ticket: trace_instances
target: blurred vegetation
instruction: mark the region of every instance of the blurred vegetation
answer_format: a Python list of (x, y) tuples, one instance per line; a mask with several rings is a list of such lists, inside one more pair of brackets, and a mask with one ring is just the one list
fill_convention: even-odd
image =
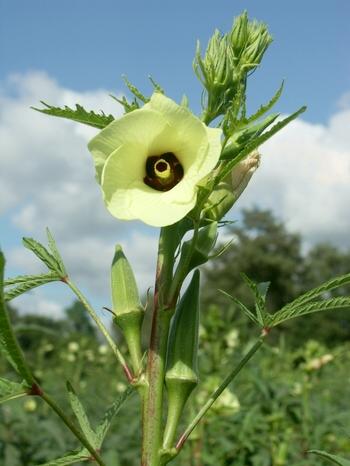
[[(179, 466), (317, 466), (328, 464), (322, 459), (305, 453), (310, 448), (324, 450), (350, 458), (350, 313), (342, 311), (334, 313), (323, 313), (294, 320), (272, 333), (266, 346), (254, 358), (233, 384), (214, 405), (208, 416), (195, 431), (182, 452), (173, 463)], [(241, 271), (257, 282), (271, 281), (269, 303), (272, 311), (304, 291), (337, 274), (349, 272), (350, 254), (326, 244), (315, 246), (302, 255), (300, 236), (291, 233), (269, 212), (255, 209), (243, 212), (242, 226), (229, 227), (235, 239), (229, 250), (205, 269), (200, 337), (200, 369), (202, 381), (186, 411), (187, 422), (230, 368), (235, 364), (247, 349), (257, 332), (218, 289), (223, 289), (248, 304), (253, 301), (241, 277)], [(37, 376), (46, 390), (70, 413), (65, 384), (69, 380), (86, 406), (91, 422), (95, 425), (108, 405), (126, 388), (125, 379), (111, 351), (102, 341), (81, 305), (75, 303), (65, 311), (65, 317), (59, 321), (44, 317), (20, 314), (11, 308), (11, 315), (19, 339)], [(39, 398), (26, 397), (0, 405), (0, 466), (35, 466), (53, 459), (78, 446), (71, 434)], [(139, 400), (134, 396), (125, 403), (115, 420), (105, 443), (102, 454), (108, 466), (139, 466)], [(0, 376), (14, 377), (4, 360), (0, 358)]]

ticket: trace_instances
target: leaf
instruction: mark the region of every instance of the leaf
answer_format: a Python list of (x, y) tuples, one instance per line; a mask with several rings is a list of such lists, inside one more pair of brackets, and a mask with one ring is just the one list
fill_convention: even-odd
[[(234, 154), (240, 150), (247, 145), (250, 141), (259, 136), (278, 118), (279, 114), (276, 113), (268, 116), (262, 121), (253, 125), (247, 126), (243, 124), (243, 128), (239, 130), (240, 126), (237, 129), (236, 127), (233, 133), (229, 140), (229, 144), (228, 145), (229, 151), (224, 150), (220, 158), (223, 159), (233, 159), (232, 154)], [(241, 122), (237, 122), (237, 124), (241, 125)]]
[(26, 363), (22, 352), (12, 329), (5, 304), (3, 288), (4, 286), (4, 274), (5, 258), (0, 250), (0, 349), (5, 355), (8, 361), (13, 367), (24, 379), (30, 385), (34, 384), (34, 379), (29, 368)]
[(350, 466), (350, 461), (346, 459), (330, 454), (324, 451), (316, 450), (309, 450), (308, 453), (316, 454), (316, 455), (320, 456), (329, 460), (335, 464), (339, 466)]
[(86, 461), (90, 461), (90, 457), (91, 457), (90, 453), (86, 450), (84, 449), (80, 449), (82, 450), (77, 450), (69, 452), (63, 457), (50, 461), (44, 464), (40, 464), (40, 466), (61, 466), (73, 464), (79, 462)]
[(71, 384), (67, 381), (66, 385), (69, 397), (69, 400), (73, 411), (85, 436), (88, 441), (94, 448), (98, 448), (98, 441), (97, 436), (91, 427), (90, 423), (86, 414), (85, 410), (78, 397), (74, 389)]
[(42, 109), (31, 107), (32, 109), (45, 114), (57, 117), (68, 119), (100, 129), (102, 129), (111, 123), (115, 118), (111, 115), (107, 115), (102, 112), (98, 114), (93, 111), (87, 111), (80, 105), (76, 103), (76, 109), (73, 109), (67, 106), (63, 108), (52, 106), (48, 104), (41, 100), (41, 104), (47, 107)]
[(262, 326), (265, 326), (270, 317), (267, 312), (265, 304), (267, 291), (270, 283), (269, 282), (265, 282), (257, 284), (251, 280), (248, 276), (241, 272), (241, 275), (253, 293), (255, 298), (256, 304), (256, 310), (257, 318), (259, 322)]
[(23, 243), (25, 247), (33, 252), (51, 271), (55, 272), (60, 275), (61, 278), (65, 277), (65, 270), (62, 270), (60, 263), (44, 246), (35, 240), (31, 238), (23, 238)]
[(262, 298), (263, 298), (265, 304), (266, 300), (267, 292), (268, 292), (271, 282), (262, 282), (257, 284), (257, 289)]
[(274, 135), (295, 119), (306, 110), (305, 105), (288, 117), (281, 121), (275, 124), (271, 129), (256, 137), (242, 148), (235, 148), (231, 151), (229, 146), (223, 151), (222, 158), (227, 158), (231, 159), (229, 163), (227, 163), (225, 169), (220, 173), (219, 177), (218, 182), (225, 178), (231, 171), (234, 166), (242, 160), (249, 154), (264, 143)]
[(18, 383), (8, 380), (4, 378), (0, 378), (0, 404), (7, 401), (24, 396), (28, 395), (28, 390), (30, 390), (30, 386), (24, 381), (22, 383)]
[(56, 273), (51, 272), (47, 274), (26, 276), (19, 276), (12, 279), (5, 280), (5, 286), (9, 286), (14, 284), (18, 285), (10, 289), (5, 291), (4, 296), (5, 303), (26, 292), (31, 290), (42, 285), (55, 281), (61, 280), (61, 277)]
[(141, 107), (140, 106), (136, 98), (134, 98), (132, 102), (128, 102), (128, 101), (125, 96), (121, 96), (123, 97), (120, 99), (115, 96), (111, 94), (110, 93), (110, 97), (117, 101), (117, 102), (123, 106), (125, 113), (129, 113), (132, 111), (136, 110)]
[(255, 323), (259, 325), (261, 325), (261, 323), (253, 313), (240, 301), (236, 298), (235, 298), (228, 293), (223, 290), (219, 289), (218, 291), (225, 295), (226, 296), (234, 302), (248, 317), (250, 319)]
[(160, 84), (156, 82), (150, 74), (148, 77), (151, 82), (153, 86), (155, 91), (161, 93), (161, 94), (165, 94), (165, 92), (163, 88), (159, 85)]
[(114, 417), (119, 411), (124, 403), (130, 396), (134, 391), (134, 387), (130, 386), (114, 401), (114, 402), (107, 410), (104, 415), (100, 423), (96, 429), (96, 433), (98, 440), (98, 448), (101, 448), (102, 444), (107, 433), (110, 427), (112, 421)]
[(315, 288), (312, 289), (300, 296), (293, 301), (282, 308), (282, 310), (286, 310), (305, 303), (310, 301), (325, 292), (330, 291), (344, 285), (350, 284), (350, 273), (349, 273), (331, 279)]
[(251, 115), (246, 121), (246, 123), (249, 123), (255, 121), (260, 118), (266, 113), (276, 104), (280, 97), (283, 91), (284, 85), (284, 81), (282, 81), (282, 84), (268, 103), (264, 105), (261, 105), (257, 112)]
[(123, 79), (126, 85), (132, 94), (138, 99), (142, 102), (145, 103), (149, 102), (150, 99), (144, 96), (135, 85), (132, 84), (124, 74)]
[(61, 256), (59, 252), (55, 241), (53, 236), (48, 228), (46, 228), (46, 230), (48, 241), (49, 248), (51, 251), (53, 255), (59, 264), (60, 265), (60, 269), (64, 275), (67, 275), (63, 261)]
[(274, 326), (291, 319), (312, 313), (324, 311), (350, 307), (350, 297), (337, 297), (331, 299), (298, 306), (286, 310), (283, 308), (272, 316), (270, 324)]

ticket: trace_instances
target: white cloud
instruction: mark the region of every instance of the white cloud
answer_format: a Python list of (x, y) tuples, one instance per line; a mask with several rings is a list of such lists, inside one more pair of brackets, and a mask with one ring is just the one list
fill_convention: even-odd
[[(15, 75), (0, 85), (0, 138), (1, 142), (0, 199), (0, 224), (10, 219), (11, 227), (17, 227), (18, 237), (29, 234), (43, 241), (45, 227), (49, 226), (55, 236), (72, 276), (93, 296), (97, 296), (107, 304), (109, 299), (109, 270), (115, 243), (121, 242), (134, 269), (142, 290), (153, 285), (156, 248), (156, 230), (140, 226), (137, 222), (120, 222), (110, 216), (104, 207), (98, 185), (94, 180), (93, 162), (86, 146), (88, 140), (96, 131), (92, 128), (38, 114), (29, 108), (43, 100), (55, 105), (73, 105), (78, 102), (91, 109), (120, 114), (120, 108), (108, 95), (108, 91), (100, 90), (80, 93), (64, 88), (44, 73), (35, 72), (24, 75)], [(299, 119), (262, 147), (262, 164), (235, 209), (253, 204), (272, 209), (286, 221), (291, 229), (302, 232), (309, 245), (324, 239), (342, 246), (350, 246), (350, 217), (349, 213), (350, 181), (350, 113), (344, 96), (342, 108), (330, 118), (328, 125), (311, 124)], [(40, 268), (34, 257), (23, 251), (22, 246), (6, 251), (9, 266), (23, 272), (37, 272)], [(29, 297), (28, 308), (50, 309), (50, 298), (40, 292)]]
[(15, 307), (23, 314), (33, 314), (39, 316), (48, 316), (54, 319), (62, 319), (64, 316), (64, 310), (63, 306), (56, 301), (47, 298), (42, 290), (34, 290), (34, 291), (18, 297), (13, 302)]
[[(110, 98), (106, 89), (79, 93), (62, 87), (44, 73), (35, 72), (24, 75), (11, 75), (6, 82), (0, 84), (0, 138), (1, 142), (0, 201), (0, 216), (7, 213), (13, 226), (18, 228), (18, 242), (22, 235), (31, 235), (40, 240), (45, 241), (44, 231), (46, 226), (53, 232), (71, 275), (92, 295), (109, 299), (109, 269), (116, 241), (122, 243), (130, 259), (135, 265), (135, 272), (142, 291), (152, 283), (156, 240), (148, 228), (144, 234), (135, 230), (138, 226), (137, 222), (121, 222), (111, 216), (104, 207), (99, 187), (95, 181), (92, 158), (86, 147), (87, 141), (96, 133), (95, 129), (68, 121), (43, 115), (31, 110), (29, 106), (39, 106), (40, 99), (57, 106), (81, 104), (88, 109), (119, 115), (121, 111), (120, 106)], [(25, 273), (35, 273), (44, 271), (33, 255), (20, 246), (6, 252), (10, 271), (15, 269)], [(24, 309), (27, 298), (29, 308), (47, 309), (47, 300), (44, 295), (35, 293), (27, 297), (19, 298), (16, 304)]]
[(249, 187), (238, 203), (238, 207), (247, 207), (255, 204), (273, 210), (286, 221), (289, 228), (302, 233), (308, 245), (323, 241), (329, 241), (341, 247), (350, 247), (350, 211), (349, 207), (350, 193), (350, 124), (350, 110), (342, 110), (332, 117), (327, 126), (312, 124), (301, 120), (295, 121), (268, 142), (261, 148), (262, 158), (261, 166), (255, 174)]

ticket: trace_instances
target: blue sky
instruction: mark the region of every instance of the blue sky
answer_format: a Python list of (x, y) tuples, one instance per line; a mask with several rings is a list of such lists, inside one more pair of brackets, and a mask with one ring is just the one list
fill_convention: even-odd
[[(150, 73), (165, 89), (167, 94), (178, 101), (185, 92), (195, 113), (200, 110), (200, 86), (192, 71), (192, 62), (197, 38), (204, 48), (214, 29), (229, 30), (234, 16), (247, 9), (250, 17), (266, 22), (274, 38), (261, 67), (252, 77), (248, 89), (248, 107), (252, 111), (271, 97), (285, 78), (285, 92), (276, 108), (283, 113), (290, 113), (303, 104), (308, 104), (307, 114), (262, 148), (262, 165), (230, 218), (239, 219), (239, 208), (256, 204), (273, 210), (294, 230), (302, 232), (307, 246), (319, 241), (329, 241), (341, 247), (350, 247), (349, 231), (350, 163), (350, 61), (348, 57), (350, 4), (349, 0), (316, 1), (246, 0), (186, 1), (166, 2), (157, 0), (125, 2), (106, 0), (62, 0), (55, 2), (44, 0), (0, 0), (0, 210), (0, 243), (8, 259), (8, 274), (37, 272), (34, 258), (23, 253), (21, 237), (30, 235), (42, 240), (45, 227), (49, 226), (56, 237), (73, 274), (90, 295), (97, 306), (108, 305), (108, 270), (115, 243), (120, 240), (132, 260), (142, 289), (152, 285), (157, 230), (136, 222), (128, 223), (116, 221), (105, 211), (98, 187), (94, 182), (93, 166), (85, 144), (95, 133), (69, 122), (47, 118), (28, 109), (42, 99), (57, 105), (80, 103), (90, 109), (121, 112), (107, 94), (124, 92), (121, 75), (125, 74), (146, 93), (151, 91), (147, 78)], [(60, 306), (72, 299), (55, 287), (49, 287), (17, 305), (24, 308), (58, 315)]]
[(191, 70), (191, 66), (196, 38), (200, 39), (204, 47), (215, 26), (224, 31), (229, 29), (233, 18), (244, 9), (248, 9), (249, 15), (267, 23), (275, 40), (266, 57), (262, 68), (252, 80), (250, 94), (252, 105), (258, 105), (272, 94), (284, 77), (287, 85), (279, 108), (284, 112), (291, 111), (300, 104), (307, 103), (309, 107), (307, 120), (317, 122), (324, 122), (333, 111), (339, 96), (349, 88), (350, 64), (347, 59), (346, 44), (350, 44), (350, 3), (346, 0), (319, 1), (315, 0), (299, 0), (289, 1), (272, 0), (200, 1), (178, 0), (172, 3), (156, 0), (124, 2), (101, 0), (97, 2), (86, 0), (61, 0), (55, 3), (44, 0), (1, 0), (0, 18), (1, 78), (15, 72), (24, 72), (31, 69), (44, 70), (57, 79), (61, 85), (77, 90), (102, 88), (117, 92), (122, 85), (120, 76), (125, 73), (140, 87), (147, 89), (146, 75), (151, 74), (160, 81), (170, 95), (178, 99), (184, 91), (189, 95), (196, 109), (200, 88)]

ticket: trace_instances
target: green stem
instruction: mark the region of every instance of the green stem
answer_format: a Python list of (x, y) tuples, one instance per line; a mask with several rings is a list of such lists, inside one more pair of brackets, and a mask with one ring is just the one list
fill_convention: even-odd
[(95, 311), (89, 303), (85, 297), (74, 283), (67, 277), (64, 281), (70, 288), (84, 306), (106, 339), (111, 348), (122, 367), (129, 382), (133, 382), (133, 376), (127, 364), (125, 359), (105, 327), (101, 320), (97, 315)]
[(52, 409), (61, 419), (68, 428), (80, 442), (89, 452), (94, 460), (101, 466), (106, 466), (104, 462), (97, 451), (93, 448), (81, 432), (76, 427), (66, 415), (63, 411), (56, 403), (46, 392), (40, 391), (39, 395)]
[(143, 404), (143, 417), (142, 466), (160, 466), (160, 455), (162, 443), (163, 423), (163, 396), (167, 346), (170, 322), (173, 310), (168, 301), (169, 286), (171, 282), (174, 262), (174, 255), (177, 244), (176, 238), (173, 233), (177, 232), (170, 226), (161, 229), (159, 244), (157, 268), (151, 333), (147, 364), (146, 377), (147, 382)]
[(190, 423), (184, 432), (180, 437), (175, 447), (177, 451), (176, 454), (180, 451), (188, 437), (204, 416), (216, 400), (232, 381), (238, 374), (241, 370), (263, 344), (265, 335), (263, 333), (259, 338), (253, 346), (233, 370), (225, 379), (220, 386), (216, 389), (203, 406), (198, 413)]

